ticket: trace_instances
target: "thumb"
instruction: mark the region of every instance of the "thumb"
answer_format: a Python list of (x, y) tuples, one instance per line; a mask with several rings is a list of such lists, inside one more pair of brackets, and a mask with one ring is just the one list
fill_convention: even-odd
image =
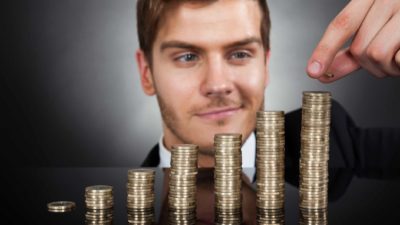
[(318, 80), (324, 83), (329, 83), (340, 79), (346, 76), (352, 72), (358, 70), (360, 67), (359, 63), (358, 63), (350, 52), (349, 48), (346, 48), (339, 51), (334, 58), (332, 63), (327, 70), (327, 74), (328, 73), (332, 75), (331, 77), (327, 76), (322, 76), (318, 78)]

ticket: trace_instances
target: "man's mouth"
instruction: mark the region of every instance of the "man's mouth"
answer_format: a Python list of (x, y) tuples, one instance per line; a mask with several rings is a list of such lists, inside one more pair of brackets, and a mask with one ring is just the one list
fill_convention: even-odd
[(209, 109), (196, 113), (196, 117), (197, 116), (204, 119), (213, 120), (219, 120), (224, 119), (235, 114), (240, 110), (241, 110), (242, 106), (236, 106), (234, 107), (229, 107), (213, 108)]

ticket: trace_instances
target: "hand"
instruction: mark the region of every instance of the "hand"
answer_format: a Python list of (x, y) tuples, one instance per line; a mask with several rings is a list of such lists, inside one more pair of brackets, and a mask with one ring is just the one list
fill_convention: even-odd
[[(324, 34), (308, 62), (307, 71), (310, 77), (315, 78), (324, 83), (328, 83), (339, 79), (362, 67), (378, 78), (382, 78), (388, 76), (400, 76), (400, 0), (352, 0), (348, 4), (336, 17), (330, 24)], [(353, 36), (353, 40), (348, 48), (343, 48), (343, 45)]]

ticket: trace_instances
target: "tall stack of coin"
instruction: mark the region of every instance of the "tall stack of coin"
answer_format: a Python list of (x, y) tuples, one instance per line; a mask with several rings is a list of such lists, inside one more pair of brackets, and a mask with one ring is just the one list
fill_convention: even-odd
[(197, 174), (198, 146), (189, 144), (182, 144), (180, 145), (173, 145), (171, 153), (171, 167), (169, 179), (168, 207), (169, 213), (169, 224), (196, 224), (196, 188)]
[(130, 224), (143, 224), (141, 225), (153, 224), (155, 221), (154, 208), (154, 204), (155, 198), (154, 191), (155, 171), (150, 169), (132, 169), (128, 171), (127, 194), (127, 200), (128, 222)]
[(113, 209), (113, 190), (112, 186), (104, 185), (97, 185), (93, 186), (86, 187), (85, 192), (85, 198), (86, 206), (87, 210), (85, 215), (86, 219), (86, 224), (112, 224), (113, 214), (112, 207)]
[(257, 224), (284, 224), (284, 188), (285, 184), (284, 175), (285, 136), (284, 123), (285, 119), (283, 111), (261, 111), (257, 113), (256, 138), (256, 145), (257, 152), (256, 156), (257, 178)]
[(241, 179), (242, 171), (242, 156), (241, 154), (242, 134), (216, 134), (214, 138), (215, 158), (214, 183), (215, 187), (215, 224), (242, 224), (242, 200), (241, 193), (242, 177)]
[(300, 183), (299, 187), (300, 197), (300, 210), (302, 215), (313, 215), (319, 211), (327, 208), (328, 180), (329, 141), (330, 122), (331, 114), (331, 94), (328, 92), (303, 92), (303, 98), (302, 117), (301, 140), (300, 174)]

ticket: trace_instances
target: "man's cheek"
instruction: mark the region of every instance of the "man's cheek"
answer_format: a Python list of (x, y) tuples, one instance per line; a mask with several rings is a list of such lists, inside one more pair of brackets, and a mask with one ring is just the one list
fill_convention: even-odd
[(247, 91), (256, 91), (264, 87), (264, 77), (258, 74), (250, 73), (246, 76), (241, 77), (241, 79), (237, 81), (237, 84)]

